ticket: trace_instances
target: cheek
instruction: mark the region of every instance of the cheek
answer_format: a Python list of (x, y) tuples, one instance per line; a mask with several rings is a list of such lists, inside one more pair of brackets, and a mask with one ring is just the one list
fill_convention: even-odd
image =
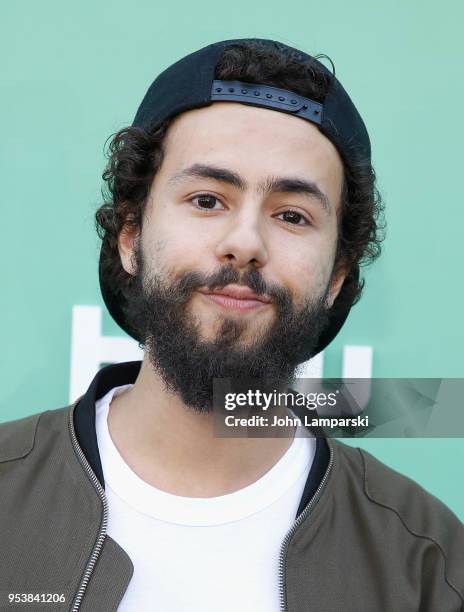
[(192, 220), (184, 219), (180, 214), (175, 217), (166, 210), (164, 214), (152, 215), (144, 228), (143, 237), (144, 252), (154, 268), (174, 276), (187, 270), (204, 270), (214, 265), (214, 235), (210, 232), (199, 231), (199, 227), (192, 229)]
[(276, 264), (274, 268), (277, 278), (290, 289), (295, 297), (302, 299), (312, 295), (317, 295), (324, 291), (329, 280), (333, 264), (334, 249), (331, 243), (318, 237), (313, 236), (304, 241), (296, 241), (291, 245), (280, 246), (279, 256), (275, 258)]

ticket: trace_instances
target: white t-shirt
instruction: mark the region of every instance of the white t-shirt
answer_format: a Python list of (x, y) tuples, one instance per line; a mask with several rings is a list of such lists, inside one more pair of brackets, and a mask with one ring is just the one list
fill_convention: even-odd
[(230, 494), (211, 498), (192, 498), (173, 495), (151, 486), (134, 473), (120, 455), (110, 436), (107, 423), (109, 405), (113, 396), (133, 385), (114, 388), (96, 403), (96, 430), (104, 477), (109, 510), (108, 534), (123, 547), (133, 562), (134, 574), (118, 608), (119, 612), (140, 612), (156, 610), (162, 612), (268, 612), (280, 610), (279, 587), (279, 555), (283, 539), (294, 521), (315, 451), (315, 438), (296, 436), (290, 447), (272, 468), (254, 483)]

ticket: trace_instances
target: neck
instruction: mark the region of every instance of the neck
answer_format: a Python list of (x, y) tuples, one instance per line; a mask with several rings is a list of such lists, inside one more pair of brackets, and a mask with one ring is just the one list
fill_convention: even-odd
[(113, 399), (111, 403), (108, 418), (108, 426), (111, 437), (123, 459), (135, 473), (147, 483), (169, 493), (189, 497), (213, 497), (227, 494), (252, 484), (269, 470), (285, 452), (293, 441), (292, 437), (238, 438), (216, 437), (213, 432), (213, 414), (197, 412), (185, 405), (178, 396), (167, 390), (161, 377), (153, 368), (145, 355), (140, 372), (133, 387)]

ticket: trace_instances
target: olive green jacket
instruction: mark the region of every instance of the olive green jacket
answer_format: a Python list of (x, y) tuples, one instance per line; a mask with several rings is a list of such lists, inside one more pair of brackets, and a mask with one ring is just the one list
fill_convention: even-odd
[[(368, 453), (337, 441), (318, 438), (315, 462), (311, 470), (295, 522), (282, 544), (279, 576), (282, 609), (291, 612), (462, 612), (464, 608), (464, 526), (449, 509), (411, 480), (388, 468)], [(97, 375), (86, 394), (72, 406), (44, 412), (0, 425), (0, 611), (9, 610), (108, 612), (116, 610), (133, 574), (133, 562), (120, 545), (106, 534), (108, 511), (95, 430), (95, 401), (114, 386), (134, 382), (141, 362), (106, 367)], [(147, 610), (159, 610), (154, 602), (147, 602)], [(13, 595), (19, 603), (8, 603)]]

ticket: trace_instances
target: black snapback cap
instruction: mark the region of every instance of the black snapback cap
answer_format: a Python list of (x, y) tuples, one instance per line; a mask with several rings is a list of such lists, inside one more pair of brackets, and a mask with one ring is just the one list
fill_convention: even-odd
[[(232, 39), (211, 44), (182, 58), (162, 72), (152, 83), (141, 103), (132, 125), (151, 132), (167, 120), (185, 111), (208, 106), (217, 101), (233, 101), (287, 113), (316, 124), (320, 130), (335, 146), (344, 162), (348, 164), (360, 158), (370, 161), (371, 151), (369, 136), (363, 120), (344, 88), (332, 73), (320, 62), (312, 56), (277, 41), (256, 38), (252, 39)], [(243, 43), (258, 43), (288, 54), (298, 61), (305, 62), (309, 61), (329, 77), (329, 90), (323, 102), (317, 102), (290, 91), (262, 84), (215, 80), (215, 68), (223, 52), (228, 48)], [(105, 304), (116, 323), (127, 333), (140, 343), (138, 334), (126, 319), (122, 302), (125, 298), (106, 281), (100, 262), (99, 273), (100, 287)], [(321, 336), (314, 354), (321, 352), (337, 335), (350, 312), (351, 304), (343, 308), (339, 308), (339, 299), (343, 292), (343, 286), (332, 307), (328, 325)], [(301, 355), (301, 362), (306, 360), (312, 355)]]

